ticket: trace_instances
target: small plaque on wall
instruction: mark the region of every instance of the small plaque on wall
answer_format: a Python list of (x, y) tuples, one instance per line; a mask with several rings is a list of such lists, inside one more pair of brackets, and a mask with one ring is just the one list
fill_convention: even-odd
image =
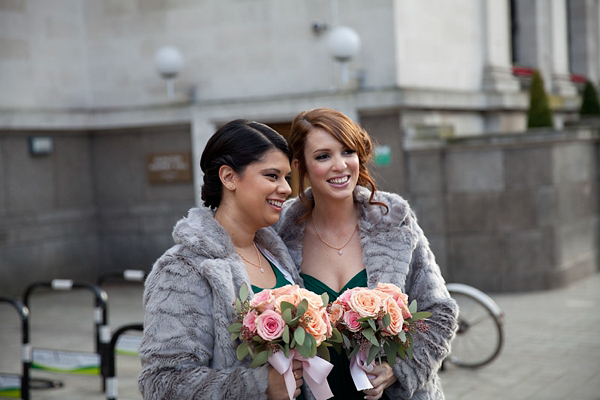
[(165, 153), (149, 154), (147, 157), (147, 166), (148, 178), (150, 183), (171, 183), (192, 182), (192, 170), (190, 160), (192, 155), (188, 152), (181, 152), (179, 153)]

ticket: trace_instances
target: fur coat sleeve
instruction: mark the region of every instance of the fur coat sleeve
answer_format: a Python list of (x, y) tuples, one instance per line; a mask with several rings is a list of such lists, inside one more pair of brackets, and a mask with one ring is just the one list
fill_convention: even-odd
[[(139, 387), (145, 400), (238, 399), (265, 399), (268, 385), (268, 367), (248, 368), (250, 358), (239, 361), (236, 356), (237, 341), (232, 343), (227, 327), (237, 319), (233, 304), (243, 282), (251, 286), (243, 261), (235, 252), (231, 239), (214, 219), (209, 211), (202, 209), (192, 209), (187, 217), (178, 222), (173, 235), (177, 244), (157, 260), (145, 283), (144, 300), (145, 313), (143, 338), (140, 348), (142, 370), (138, 378)], [(298, 278), (286, 248), (271, 228), (259, 230), (256, 236), (256, 241), (273, 254), (284, 268), (289, 269), (294, 278)]]
[[(429, 321), (429, 332), (425, 333), (419, 332), (414, 335), (413, 360), (403, 360), (398, 357), (393, 369), (398, 381), (386, 390), (386, 394), (392, 399), (444, 399), (437, 372), (444, 358), (449, 354), (451, 341), (456, 331), (458, 308), (446, 289), (440, 270), (430, 249), (428, 241), (418, 223), (415, 215), (405, 200), (395, 194), (377, 191), (375, 200), (387, 204), (388, 212), (382, 207), (368, 204), (370, 193), (366, 188), (358, 186), (355, 190), (354, 197), (358, 206), (359, 216), (360, 241), (363, 249), (363, 262), (366, 268), (369, 288), (375, 288), (378, 282), (393, 283), (402, 289), (409, 297), (409, 301), (416, 299), (420, 310), (427, 310), (433, 314)], [(298, 198), (285, 203), (281, 218), (275, 228), (286, 244), (298, 270), (302, 262), (302, 241), (304, 234), (304, 223), (298, 223), (297, 218), (304, 213), (304, 207)], [(311, 196), (310, 189), (306, 193)]]

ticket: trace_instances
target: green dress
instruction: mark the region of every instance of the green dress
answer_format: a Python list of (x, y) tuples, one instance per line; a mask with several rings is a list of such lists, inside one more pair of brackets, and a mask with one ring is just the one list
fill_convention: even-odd
[[(327, 378), (330, 387), (334, 395), (333, 399), (363, 400), (365, 395), (357, 390), (353, 382), (350, 372), (350, 361), (343, 349), (342, 354), (338, 354), (333, 348), (330, 348), (330, 354), (331, 362), (334, 366)], [(328, 294), (330, 303), (334, 301), (346, 290), (357, 287), (367, 287), (367, 275), (366, 270), (362, 270), (355, 275), (339, 292), (336, 292), (318, 279), (306, 274), (300, 274), (304, 281), (305, 288), (319, 295), (326, 292)], [(385, 393), (380, 399), (388, 399)]]
[[(282, 272), (269, 261), (269, 265), (270, 265), (276, 277), (276, 281), (275, 285), (272, 289), (278, 288), (286, 285), (291, 284), (285, 277)], [(266, 288), (261, 288), (254, 285), (251, 285), (254, 294), (256, 294), (260, 292)], [(302, 393), (297, 397), (295, 398), (298, 400), (304, 400)]]

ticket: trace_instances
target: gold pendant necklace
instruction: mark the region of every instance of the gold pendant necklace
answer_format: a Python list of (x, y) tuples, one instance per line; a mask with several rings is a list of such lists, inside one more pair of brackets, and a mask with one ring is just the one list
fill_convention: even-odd
[(263, 272), (264, 274), (264, 269), (261, 264), (261, 259), (259, 251), (256, 245), (253, 240), (252, 244), (256, 252), (257, 257), (258, 261), (258, 265), (249, 260), (244, 257), (243, 255), (236, 251), (239, 256), (247, 263), (258, 268), (262, 274)]
[(343, 250), (349, 243), (352, 239), (354, 235), (359, 229), (358, 224), (356, 226), (352, 234), (348, 240), (344, 245), (340, 247), (336, 247), (331, 245), (324, 241), (320, 235), (319, 234), (315, 223), (314, 218), (311, 217), (313, 224), (314, 229), (317, 236), (320, 241), (327, 246), (338, 251), (338, 254), (341, 255), (343, 254)]

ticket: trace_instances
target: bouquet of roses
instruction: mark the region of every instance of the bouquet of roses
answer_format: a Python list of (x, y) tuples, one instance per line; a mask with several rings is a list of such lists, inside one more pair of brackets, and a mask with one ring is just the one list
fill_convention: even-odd
[(351, 363), (350, 367), (351, 373), (358, 390), (363, 390), (372, 388), (366, 373), (372, 371), (374, 358), (384, 354), (389, 364), (393, 365), (398, 354), (402, 359), (412, 358), (413, 340), (411, 333), (418, 329), (422, 331), (427, 331), (428, 327), (423, 320), (431, 316), (431, 312), (417, 312), (417, 304), (416, 299), (408, 306), (408, 297), (396, 285), (385, 283), (379, 283), (375, 289), (359, 287), (347, 290), (334, 301), (329, 308), (331, 319), (335, 327), (342, 333), (343, 345), (347, 350)]
[(284, 376), (290, 398), (292, 397), (296, 386), (291, 367), (293, 358), (302, 361), (304, 373), (304, 379), (317, 399), (326, 399), (333, 396), (328, 385), (326, 378), (333, 366), (329, 361), (328, 347), (335, 343), (342, 343), (341, 334), (333, 326), (326, 308), (328, 301), (327, 293), (321, 296), (295, 285), (288, 285), (275, 289), (265, 289), (248, 300), (248, 288), (244, 283), (234, 304), (238, 315), (237, 321), (228, 327), (232, 341), (239, 339), (241, 343), (237, 346), (237, 356), (240, 361), (249, 354), (252, 359), (250, 367), (255, 367), (268, 362)]

